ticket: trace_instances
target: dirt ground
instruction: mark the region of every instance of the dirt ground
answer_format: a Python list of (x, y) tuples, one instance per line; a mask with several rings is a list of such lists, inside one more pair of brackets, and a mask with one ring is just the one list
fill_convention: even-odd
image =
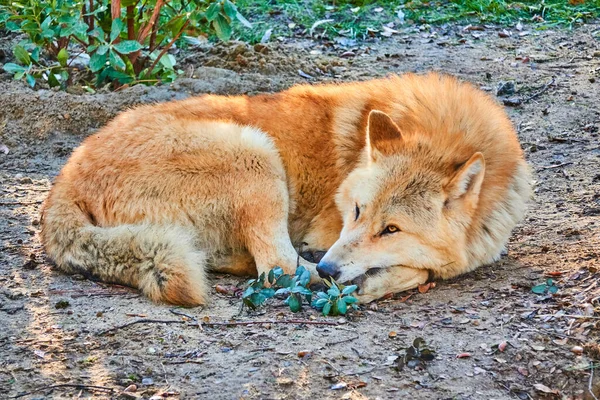
[[(9, 149), (6, 155), (0, 147), (0, 398), (90, 398), (324, 399), (472, 399), (589, 398), (600, 397), (600, 380), (591, 376), (599, 364), (600, 314), (600, 141), (600, 25), (587, 25), (571, 31), (564, 29), (536, 32), (527, 27), (503, 39), (498, 34), (502, 28), (487, 27), (482, 31), (455, 26), (406, 30), (387, 39), (355, 43), (349, 39), (329, 42), (304, 40), (254, 46), (236, 43), (194, 49), (185, 58), (185, 76), (169, 86), (129, 88), (115, 93), (101, 91), (95, 95), (30, 89), (0, 72), (0, 144)], [(72, 149), (118, 112), (135, 103), (163, 101), (204, 93), (252, 93), (277, 91), (295, 83), (363, 79), (389, 74), (433, 69), (451, 73), (494, 93), (503, 82), (514, 82), (515, 94), (508, 84), (499, 94), (516, 126), (536, 179), (535, 194), (526, 220), (515, 231), (504, 259), (453, 281), (441, 282), (427, 293), (410, 292), (366, 306), (344, 318), (324, 318), (311, 308), (294, 315), (275, 301), (258, 313), (238, 315), (241, 299), (215, 292), (208, 307), (183, 310), (151, 303), (131, 289), (97, 283), (59, 273), (46, 260), (38, 239), (40, 204)], [(398, 370), (396, 357), (419, 336), (436, 352), (436, 358), (419, 368)], [(559, 290), (553, 295), (537, 295), (530, 290), (550, 277)], [(215, 285), (241, 285), (244, 280), (213, 275)], [(210, 324), (232, 320), (241, 321), (272, 321), (264, 324), (222, 326)], [(166, 321), (162, 323), (138, 323), (102, 334), (106, 330), (143, 319)], [(133, 384), (137, 391), (122, 392)], [(290, 319), (312, 322), (294, 324)], [(332, 325), (313, 324), (328, 320)]]

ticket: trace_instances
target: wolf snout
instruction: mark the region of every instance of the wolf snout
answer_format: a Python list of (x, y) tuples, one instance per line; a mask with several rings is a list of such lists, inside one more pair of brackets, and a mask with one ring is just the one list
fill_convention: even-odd
[(321, 278), (329, 278), (338, 279), (341, 274), (339, 267), (335, 264), (328, 262), (320, 261), (317, 266), (316, 269), (318, 273)]

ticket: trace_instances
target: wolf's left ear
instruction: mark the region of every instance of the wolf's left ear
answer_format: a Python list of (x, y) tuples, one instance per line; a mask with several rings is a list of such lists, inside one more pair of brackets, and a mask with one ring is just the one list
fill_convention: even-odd
[(377, 110), (373, 110), (369, 113), (366, 136), (366, 144), (367, 150), (370, 154), (372, 156), (375, 149), (384, 154), (391, 153), (390, 141), (403, 138), (402, 137), (401, 131), (391, 118), (383, 112)]
[(449, 200), (464, 198), (471, 198), (474, 200), (478, 199), (485, 172), (485, 160), (483, 155), (481, 152), (477, 152), (462, 166), (458, 170), (455, 175), (446, 187)]

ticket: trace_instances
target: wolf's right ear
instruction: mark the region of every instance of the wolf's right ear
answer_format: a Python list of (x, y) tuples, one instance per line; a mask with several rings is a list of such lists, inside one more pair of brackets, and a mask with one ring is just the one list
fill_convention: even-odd
[(383, 112), (376, 110), (372, 110), (369, 114), (368, 119), (366, 137), (366, 149), (370, 159), (374, 159), (376, 151), (383, 154), (389, 154), (393, 153), (392, 141), (400, 140), (403, 137), (399, 128), (389, 116)]

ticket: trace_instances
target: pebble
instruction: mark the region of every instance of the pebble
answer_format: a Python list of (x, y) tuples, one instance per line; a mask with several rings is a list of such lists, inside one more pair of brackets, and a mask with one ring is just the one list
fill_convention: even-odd
[(143, 378), (142, 380), (142, 384), (147, 386), (155, 384), (154, 383), (152, 378)]
[(571, 352), (577, 355), (579, 355), (583, 354), (584, 348), (580, 346), (575, 346), (571, 348)]

